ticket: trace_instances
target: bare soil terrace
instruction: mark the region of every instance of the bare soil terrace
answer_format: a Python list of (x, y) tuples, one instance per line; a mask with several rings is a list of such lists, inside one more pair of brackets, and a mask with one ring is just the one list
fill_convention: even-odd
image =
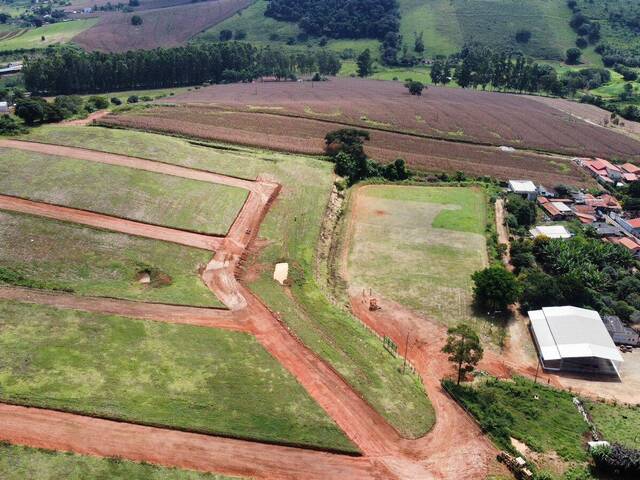
[(640, 142), (602, 127), (585, 122), (559, 109), (524, 96), (463, 89), (431, 87), (420, 97), (411, 96), (401, 83), (347, 78), (335, 78), (325, 82), (278, 82), (220, 85), (195, 90), (164, 100), (164, 102), (230, 106), (236, 110), (263, 111), (352, 124), (394, 131), (411, 132), (441, 138), (548, 151), (571, 155), (600, 156), (640, 161)]
[[(323, 137), (330, 131), (343, 126), (339, 120), (321, 120), (282, 115), (277, 109), (267, 113), (252, 111), (233, 111), (223, 107), (196, 105), (180, 105), (154, 108), (104, 117), (98, 122), (104, 125), (139, 129), (266, 148), (276, 150), (307, 154), (322, 154), (324, 146)], [(369, 155), (379, 161), (392, 161), (399, 157), (404, 158), (412, 169), (436, 172), (453, 172), (461, 170), (473, 175), (489, 175), (504, 179), (526, 176), (536, 181), (553, 185), (563, 183), (583, 186), (590, 185), (592, 181), (572, 162), (558, 155), (546, 155), (528, 151), (505, 152), (495, 147), (440, 140), (384, 130), (369, 130), (371, 139), (366, 148)]]
[(201, 3), (192, 3), (140, 11), (136, 13), (143, 19), (143, 24), (139, 26), (131, 26), (131, 14), (123, 13), (109, 13), (101, 16), (99, 23), (73, 38), (73, 42), (90, 51), (96, 50), (106, 52), (122, 52), (134, 49), (151, 49), (159, 47), (171, 47), (183, 44), (193, 36), (229, 17), (250, 4), (252, 0), (214, 0)]

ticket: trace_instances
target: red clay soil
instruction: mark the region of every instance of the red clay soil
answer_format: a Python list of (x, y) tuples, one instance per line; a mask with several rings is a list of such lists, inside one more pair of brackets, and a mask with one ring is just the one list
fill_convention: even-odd
[(95, 112), (94, 112), (89, 115), (85, 118), (72, 120), (63, 121), (60, 125), (69, 126), (83, 126), (88, 125), (104, 117), (110, 113), (109, 110), (100, 110)]
[(90, 297), (58, 292), (49, 292), (17, 287), (0, 286), (0, 299), (51, 306), (57, 308), (78, 310), (87, 312), (122, 316), (168, 323), (183, 324), (240, 331), (248, 331), (248, 326), (239, 316), (229, 310), (204, 308), (141, 302), (100, 297)]
[[(354, 312), (379, 333), (389, 335), (401, 345), (407, 331), (413, 332), (408, 357), (417, 367), (436, 411), (437, 421), (433, 431), (419, 440), (404, 440), (342, 377), (304, 345), (254, 296), (236, 280), (235, 273), (248, 247), (255, 238), (263, 218), (280, 189), (279, 185), (259, 180), (253, 183), (248, 200), (202, 276), (206, 284), (229, 308), (230, 312), (219, 311), (220, 319), (212, 319), (217, 311), (197, 309), (193, 313), (193, 322), (189, 320), (190, 308), (153, 305), (142, 311), (136, 302), (113, 302), (108, 299), (99, 304), (92, 299), (79, 299), (64, 295), (29, 292), (19, 289), (1, 289), (2, 295), (39, 303), (109, 313), (122, 313), (162, 321), (172, 321), (205, 325), (210, 321), (221, 326), (236, 324), (253, 333), (263, 346), (291, 372), (364, 454), (363, 459), (186, 433), (115, 422), (45, 410), (0, 405), (0, 438), (14, 443), (102, 456), (114, 456), (172, 466), (268, 479), (333, 478), (480, 479), (495, 469), (495, 449), (474, 423), (440, 388), (439, 378), (451, 372), (451, 366), (439, 351), (444, 340), (443, 328), (406, 313), (398, 306), (382, 301), (383, 310), (372, 314), (354, 299)], [(505, 376), (510, 370), (497, 358), (489, 355), (480, 368)]]
[(253, 0), (214, 0), (205, 2), (180, 4), (172, 7), (136, 11), (143, 21), (142, 25), (134, 27), (131, 23), (131, 14), (118, 12), (102, 14), (100, 20), (97, 24), (75, 36), (72, 41), (86, 50), (108, 52), (122, 52), (138, 49), (153, 49), (159, 47), (173, 47), (181, 45), (197, 34), (217, 24), (233, 15), (240, 10), (250, 5)]
[(594, 155), (640, 161), (640, 142), (610, 130), (583, 121), (558, 109), (534, 100), (526, 96), (452, 88), (430, 87), (421, 97), (411, 96), (402, 83), (348, 78), (334, 78), (326, 82), (277, 82), (219, 85), (203, 88), (162, 100), (168, 103), (214, 104), (218, 106), (229, 106), (237, 110), (265, 111), (274, 113), (299, 115), (305, 117), (369, 127), (415, 132), (441, 138), (469, 140), (477, 143), (539, 149), (571, 155), (588, 156)]
[(222, 242), (223, 238), (200, 234), (177, 229), (143, 223), (78, 209), (38, 202), (0, 194), (0, 210), (6, 210), (40, 216), (62, 221), (66, 221), (127, 234), (137, 236), (170, 242), (192, 247), (214, 251), (218, 249)]
[(285, 447), (269, 445), (123, 423), (52, 411), (0, 404), (0, 437), (13, 443), (54, 450), (66, 451), (103, 457), (119, 457), (137, 461), (143, 461), (169, 467), (176, 467), (251, 478), (292, 480), (297, 479), (389, 479), (389, 475), (373, 460)]
[[(328, 132), (342, 126), (324, 121), (283, 116), (271, 113), (247, 112), (230, 112), (214, 107), (190, 106), (160, 107), (138, 112), (110, 115), (100, 120), (101, 124), (149, 130), (298, 153), (311, 154), (322, 154), (324, 150), (324, 137)], [(406, 134), (375, 130), (369, 130), (371, 140), (367, 142), (366, 151), (372, 158), (384, 162), (403, 157), (412, 169), (425, 171), (446, 172), (464, 171), (473, 175), (488, 175), (503, 179), (525, 176), (536, 181), (552, 185), (562, 183), (580, 186), (592, 186), (593, 180), (567, 158), (556, 155), (544, 155), (529, 151), (504, 152), (494, 147), (423, 138)]]

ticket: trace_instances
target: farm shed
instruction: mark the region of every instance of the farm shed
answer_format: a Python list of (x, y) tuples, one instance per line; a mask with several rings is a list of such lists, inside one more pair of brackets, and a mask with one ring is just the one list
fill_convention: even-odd
[(571, 306), (546, 307), (539, 310), (529, 311), (530, 327), (542, 366), (547, 370), (614, 375), (619, 376), (618, 366), (623, 360), (599, 314), (595, 311)]
[(508, 190), (513, 193), (521, 196), (529, 200), (535, 200), (538, 193), (537, 188), (533, 182), (529, 180), (509, 180), (508, 185)]
[(640, 334), (631, 328), (630, 328), (623, 324), (619, 317), (615, 316), (605, 316), (603, 320), (607, 330), (611, 336), (614, 343), (618, 345), (640, 346)]
[(559, 239), (557, 238), (565, 239), (569, 238), (573, 235), (563, 226), (561, 225), (552, 225), (548, 226), (537, 226), (534, 228), (530, 229), (530, 234), (535, 238), (541, 236), (545, 236), (552, 239)]

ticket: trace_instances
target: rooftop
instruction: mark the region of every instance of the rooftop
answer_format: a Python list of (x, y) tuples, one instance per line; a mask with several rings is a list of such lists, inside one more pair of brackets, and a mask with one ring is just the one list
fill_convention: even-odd
[(596, 311), (570, 306), (562, 306), (560, 307), (546, 307), (542, 309), (528, 312), (540, 351), (540, 353), (544, 360), (558, 360), (568, 358), (583, 358), (596, 357), (622, 363), (622, 357), (615, 345), (600, 316)]
[(513, 192), (520, 193), (533, 193), (537, 192), (537, 188), (533, 182), (529, 180), (509, 180), (509, 187)]
[(537, 226), (534, 228), (530, 229), (530, 232), (533, 237), (544, 236), (554, 239), (559, 238), (569, 238), (572, 236), (570, 232), (564, 226), (560, 225), (553, 225), (549, 226)]

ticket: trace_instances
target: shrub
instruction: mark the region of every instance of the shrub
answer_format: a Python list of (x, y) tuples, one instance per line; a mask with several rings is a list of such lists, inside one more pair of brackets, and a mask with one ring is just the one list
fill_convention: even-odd
[(131, 24), (134, 26), (138, 26), (143, 24), (143, 18), (138, 15), (133, 15), (131, 18)]
[(522, 29), (517, 32), (516, 33), (515, 38), (518, 43), (520, 43), (524, 44), (528, 43), (532, 35), (530, 31)]
[(138, 103), (139, 101), (139, 97), (136, 95), (132, 95), (128, 97), (127, 102), (127, 103), (131, 104), (134, 103)]
[(112, 104), (117, 106), (122, 104), (122, 100), (121, 100), (117, 97), (112, 97), (110, 100), (110, 101)]
[(96, 96), (98, 95), (94, 96), (90, 96), (86, 103), (93, 105), (94, 106), (96, 110), (108, 108), (109, 104), (109, 102), (106, 97), (102, 96)]

